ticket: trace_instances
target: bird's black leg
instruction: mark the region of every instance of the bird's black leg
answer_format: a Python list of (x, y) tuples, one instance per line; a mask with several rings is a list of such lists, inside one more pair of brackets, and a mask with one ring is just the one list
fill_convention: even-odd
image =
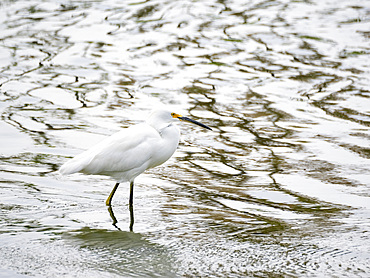
[(129, 204), (131, 206), (133, 206), (133, 196), (134, 182), (132, 182), (134, 181), (130, 182), (130, 189)]
[(113, 197), (113, 196), (115, 193), (119, 185), (119, 183), (117, 182), (114, 187), (106, 201), (106, 205), (109, 206), (111, 206), (111, 201)]
[(133, 196), (134, 182), (132, 182), (134, 181), (130, 182), (130, 190), (129, 203), (130, 219), (130, 224), (129, 228), (132, 233), (133, 229), (134, 221), (133, 202)]

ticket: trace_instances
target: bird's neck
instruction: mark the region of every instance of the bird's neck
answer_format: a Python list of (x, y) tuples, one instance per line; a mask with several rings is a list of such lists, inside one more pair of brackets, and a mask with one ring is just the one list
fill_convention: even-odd
[(163, 123), (153, 122), (147, 121), (147, 124), (154, 128), (158, 133), (162, 135), (163, 131), (167, 128), (173, 124), (171, 123)]

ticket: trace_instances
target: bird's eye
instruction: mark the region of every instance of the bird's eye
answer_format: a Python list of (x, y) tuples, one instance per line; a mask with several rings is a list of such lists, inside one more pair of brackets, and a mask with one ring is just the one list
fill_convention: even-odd
[(174, 118), (179, 118), (180, 116), (180, 115), (175, 113), (171, 113), (171, 116)]

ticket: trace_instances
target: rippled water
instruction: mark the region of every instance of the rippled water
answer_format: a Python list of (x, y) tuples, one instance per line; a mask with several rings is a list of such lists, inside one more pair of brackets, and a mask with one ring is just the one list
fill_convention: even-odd
[[(1, 117), (0, 125), (1, 173), (0, 277), (368, 277), (370, 273), (369, 197), (370, 53), (370, 5), (368, 1), (318, 1), (211, 1), (113, 1), (2, 1), (0, 5)], [(55, 172), (66, 160), (116, 131), (144, 119), (148, 112), (161, 103), (171, 106), (175, 111), (201, 121), (213, 128), (212, 133), (190, 125), (182, 125), (182, 142), (174, 157), (165, 164), (142, 175), (136, 180), (134, 232), (129, 232), (128, 185), (121, 185), (113, 201), (113, 212), (118, 221), (116, 228), (104, 202), (115, 182), (104, 177), (76, 175), (62, 178)]]

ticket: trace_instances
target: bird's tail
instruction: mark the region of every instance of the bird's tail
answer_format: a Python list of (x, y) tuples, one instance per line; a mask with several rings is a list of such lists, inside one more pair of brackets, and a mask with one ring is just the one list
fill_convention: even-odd
[(68, 161), (68, 162), (64, 164), (60, 167), (59, 172), (60, 173), (63, 175), (66, 175), (78, 172), (79, 171), (78, 167), (79, 166), (75, 164), (77, 163), (70, 163), (73, 161)]
[(87, 158), (82, 159), (78, 156), (77, 156), (72, 159), (68, 161), (60, 167), (59, 171), (62, 175), (66, 175), (76, 173), (82, 171), (83, 169), (87, 164), (88, 163)]

